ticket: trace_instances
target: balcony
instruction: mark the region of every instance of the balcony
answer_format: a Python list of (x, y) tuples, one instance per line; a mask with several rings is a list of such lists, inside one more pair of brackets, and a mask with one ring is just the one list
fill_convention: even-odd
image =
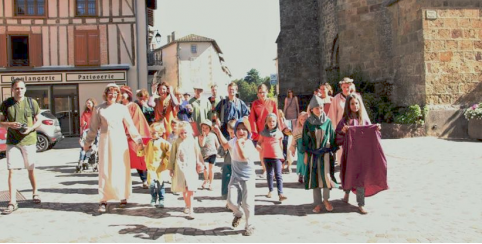
[(148, 61), (148, 66), (162, 66), (163, 64), (161, 57), (160, 59), (160, 54), (157, 54), (153, 51), (148, 51), (147, 55)]

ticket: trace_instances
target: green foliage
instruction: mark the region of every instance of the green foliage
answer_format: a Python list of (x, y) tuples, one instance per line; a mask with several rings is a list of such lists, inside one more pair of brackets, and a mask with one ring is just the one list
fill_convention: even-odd
[(424, 117), (428, 111), (428, 108), (426, 107), (422, 110), (418, 104), (410, 106), (407, 108), (402, 108), (400, 112), (395, 118), (395, 123), (402, 124), (417, 124), (421, 125), (425, 124)]
[(270, 77), (266, 77), (262, 78), (259, 76), (259, 72), (255, 69), (250, 69), (252, 70), (248, 71), (246, 77), (243, 79), (232, 80), (238, 85), (238, 92), (242, 100), (247, 103), (250, 103), (257, 99), (257, 87), (263, 83), (267, 86), (269, 91), (268, 96), (269, 98), (273, 98), (276, 96), (275, 91), (275, 87), (270, 85)]
[[(263, 83), (265, 79), (264, 79), (259, 76), (259, 72), (255, 69), (251, 69), (251, 70), (247, 72), (247, 74), (244, 79), (246, 82), (250, 83), (254, 83), (255, 85), (259, 85)], [(268, 78), (269, 80), (269, 77)]]
[(468, 108), (464, 111), (464, 115), (467, 120), (477, 119), (478, 120), (482, 120), (482, 103), (478, 103), (480, 104), (475, 104)]
[(396, 106), (385, 97), (381, 96), (378, 96), (374, 93), (366, 93), (362, 95), (364, 104), (371, 121), (374, 123), (383, 123), (381, 122), (389, 123), (393, 122), (394, 118), (394, 111), (396, 110)]
[(271, 88), (269, 88), (268, 98), (275, 98), (276, 96), (275, 91), (275, 87), (274, 85), (272, 86), (267, 86)]

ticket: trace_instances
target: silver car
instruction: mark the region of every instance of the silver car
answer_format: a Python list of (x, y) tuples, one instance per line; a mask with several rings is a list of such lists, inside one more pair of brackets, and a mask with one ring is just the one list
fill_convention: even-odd
[(42, 152), (53, 147), (57, 143), (63, 139), (64, 137), (61, 132), (60, 124), (57, 118), (48, 110), (40, 110), (40, 119), (43, 123), (36, 129), (37, 133), (37, 151)]

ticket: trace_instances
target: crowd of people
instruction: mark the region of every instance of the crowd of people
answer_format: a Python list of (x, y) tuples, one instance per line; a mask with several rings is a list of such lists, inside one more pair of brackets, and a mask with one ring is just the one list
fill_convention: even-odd
[[(199, 189), (213, 190), (213, 169), (218, 157), (223, 157), (221, 184), (221, 195), (235, 215), (231, 225), (236, 228), (244, 215), (246, 221), (244, 235), (254, 234), (254, 191), (256, 178), (266, 178), (268, 187), (267, 198), (272, 198), (275, 180), (279, 202), (289, 199), (283, 189), (283, 173), (291, 173), (291, 164), (296, 160), (296, 171), (299, 183), (313, 191), (314, 213), (320, 213), (324, 207), (328, 212), (334, 209), (329, 200), (331, 188), (342, 188), (345, 192), (344, 202), (348, 203), (350, 190), (356, 193), (360, 213), (366, 214), (364, 198), (388, 189), (386, 174), (386, 160), (379, 145), (380, 125), (371, 125), (360, 95), (354, 91), (353, 79), (345, 78), (339, 83), (343, 92), (333, 97), (331, 86), (325, 82), (316, 90), (307, 111), (300, 111), (298, 99), (290, 89), (282, 110), (278, 108), (277, 103), (267, 97), (268, 89), (264, 83), (258, 87), (258, 98), (249, 107), (237, 96), (237, 86), (234, 82), (228, 85), (228, 96), (224, 97), (217, 95), (217, 85), (211, 87), (212, 96), (203, 98), (203, 88), (195, 85), (192, 99), (188, 92), (182, 92), (162, 82), (157, 88), (157, 97), (153, 99), (145, 89), (136, 92), (136, 101), (131, 87), (108, 84), (103, 92), (103, 103), (97, 105), (94, 99), (87, 99), (81, 119), (81, 134), (85, 134), (81, 152), (87, 152), (95, 142), (98, 148), (99, 196), (99, 213), (106, 212), (108, 200), (120, 201), (120, 207), (125, 207), (132, 192), (131, 170), (136, 168), (143, 188), (148, 189), (152, 197), (150, 203), (153, 207), (164, 208), (166, 199), (165, 183), (170, 181), (172, 194), (182, 193), (185, 203), (185, 213), (188, 218), (195, 218), (193, 197)], [(10, 193), (14, 192), (13, 173), (15, 169), (28, 168), (33, 189), (33, 199), (36, 204), (41, 202), (37, 189), (34, 171), (35, 166), (34, 135), (40, 121), (36, 117), (39, 112), (37, 101), (25, 97), (25, 83), (21, 80), (12, 81), (13, 97), (4, 101), (0, 107), (0, 125), (8, 128), (7, 145), (7, 155)], [(18, 209), (14, 193), (4, 214), (9, 214)], [(255, 163), (259, 160), (264, 172), (255, 175)], [(337, 167), (341, 166), (338, 180), (335, 174)], [(204, 177), (201, 184), (199, 173)]]

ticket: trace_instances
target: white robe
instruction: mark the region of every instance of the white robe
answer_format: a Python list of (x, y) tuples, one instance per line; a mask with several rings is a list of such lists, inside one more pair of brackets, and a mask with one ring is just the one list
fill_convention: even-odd
[(130, 160), (126, 134), (125, 135), (124, 123), (128, 129), (129, 133), (134, 141), (142, 140), (134, 124), (126, 106), (119, 104), (115, 104), (109, 105), (105, 102), (94, 108), (95, 109), (90, 122), (90, 129), (86, 141), (87, 145), (91, 144), (97, 135), (97, 132), (100, 128), (100, 137), (98, 145), (99, 153), (99, 191), (100, 201), (117, 200), (128, 199), (132, 192), (132, 186)]

